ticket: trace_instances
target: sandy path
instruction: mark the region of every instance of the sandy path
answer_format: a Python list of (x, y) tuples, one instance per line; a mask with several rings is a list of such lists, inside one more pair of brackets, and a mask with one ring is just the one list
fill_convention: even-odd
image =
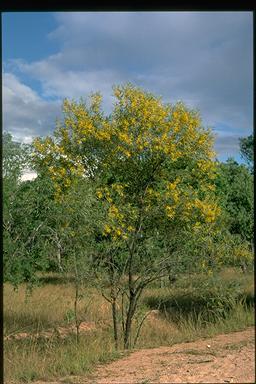
[(206, 339), (193, 342), (178, 344), (171, 347), (163, 347), (147, 350), (142, 350), (132, 353), (130, 356), (98, 368), (94, 374), (89, 378), (80, 382), (94, 384), (127, 383), (197, 383), (255, 383), (255, 336), (254, 327), (247, 330), (230, 334), (222, 335), (217, 336), (211, 339)]
[[(52, 382), (51, 384), (71, 383), (76, 384), (114, 384), (184, 383), (255, 383), (255, 330), (253, 326), (245, 330), (228, 334), (219, 335), (213, 338), (200, 340), (193, 342), (177, 344), (171, 347), (163, 347), (136, 351), (126, 357), (105, 365), (98, 366), (91, 375), (84, 377), (66, 377), (61, 379), (57, 382)], [(34, 384), (44, 384), (41, 380)]]

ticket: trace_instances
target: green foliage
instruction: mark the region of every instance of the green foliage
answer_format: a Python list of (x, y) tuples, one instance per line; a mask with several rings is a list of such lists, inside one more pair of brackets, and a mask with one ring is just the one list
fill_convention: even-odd
[(239, 266), (243, 268), (247, 268), (247, 266), (250, 270), (253, 266), (253, 262), (254, 256), (251, 248), (251, 244), (245, 240), (241, 240), (241, 236), (232, 234), (228, 230), (222, 229), (218, 234), (217, 246), (218, 258), (220, 266), (226, 265), (227, 266)]
[(2, 158), (3, 166), (3, 223), (4, 231), (8, 231), (10, 227), (10, 223), (12, 219), (12, 206), (18, 197), (19, 191), (19, 183), (22, 171), (28, 162), (29, 146), (13, 141), (11, 134), (4, 132), (2, 137), (3, 159)]
[[(88, 211), (89, 197), (88, 190), (86, 190), (87, 198), (84, 203), (85, 189), (79, 191), (79, 185), (72, 192), (62, 205), (55, 201), (53, 184), (50, 178), (46, 174), (41, 174), (35, 180), (23, 182), (18, 185), (16, 199), (13, 200), (8, 211), (9, 219), (4, 231), (4, 274), (5, 280), (10, 281), (16, 285), (24, 281), (36, 282), (38, 271), (56, 270), (60, 267), (63, 271), (68, 270), (73, 262), (72, 255), (83, 254), (83, 263), (86, 267), (85, 257), (86, 251), (85, 242), (88, 246), (91, 233), (88, 222), (90, 215), (94, 212), (90, 205), (90, 211)], [(85, 269), (80, 264), (79, 270), (82, 274)], [(84, 183), (81, 187), (85, 188)]]
[(66, 313), (64, 318), (67, 323), (70, 324), (68, 323), (73, 323), (75, 320), (75, 315), (74, 310), (70, 309), (66, 312)]
[(177, 280), (177, 281), (171, 289), (166, 289), (162, 294), (152, 295), (147, 295), (144, 300), (144, 303), (153, 309), (157, 308), (170, 320), (179, 324), (182, 319), (191, 319), (195, 322), (200, 321), (201, 325), (205, 325), (216, 322), (229, 317), (231, 311), (239, 304), (245, 307), (254, 305), (254, 301), (253, 292), (247, 290), (248, 280), (240, 278), (236, 275), (230, 278), (226, 278), (218, 274), (207, 275), (206, 273), (200, 275), (184, 276)]
[[(30, 146), (13, 141), (11, 134), (7, 133), (3, 133), (3, 221), (3, 237), (4, 259), (4, 277), (11, 280), (17, 284), (23, 280), (22, 275), (26, 279), (30, 274), (30, 264), (26, 256), (27, 252), (26, 245), (32, 241), (33, 235), (30, 228), (24, 223), (28, 224), (29, 216), (31, 212), (28, 210), (24, 215), (24, 199), (22, 203), (20, 199), (22, 194), (21, 190), (23, 187), (20, 181), (22, 172), (29, 162)], [(27, 194), (25, 204), (29, 205), (29, 194)]]
[(12, 182), (17, 182), (23, 170), (29, 163), (30, 145), (24, 144), (14, 141), (12, 136), (10, 133), (4, 132), (2, 138), (2, 149), (3, 147), (2, 156), (3, 176), (4, 180), (12, 180)]
[[(20, 177), (24, 168), (29, 163), (29, 147), (22, 144), (14, 142), (10, 134), (3, 134), (3, 153), (4, 177), (3, 181), (4, 201), (3, 223), (4, 227), (3, 239), (4, 257), (4, 281), (10, 281), (16, 286), (24, 281), (34, 283), (38, 282), (37, 271), (55, 270), (59, 268), (64, 269), (70, 255), (76, 252), (84, 252), (84, 243), (88, 241), (91, 231), (87, 224), (88, 218), (92, 219), (88, 212), (89, 195), (85, 198), (88, 190), (85, 184), (74, 187), (63, 204), (56, 202), (54, 186), (45, 169), (41, 169), (36, 179), (32, 181), (21, 182)], [(90, 212), (95, 214), (90, 202)]]
[(243, 240), (251, 241), (253, 237), (254, 222), (253, 217), (253, 177), (245, 166), (241, 164), (240, 165), (232, 159), (230, 159), (225, 163), (218, 163), (218, 176), (215, 181), (216, 187), (216, 193), (219, 197), (220, 205), (225, 216), (226, 225), (231, 234), (239, 234)]
[(184, 268), (183, 271), (189, 270), (191, 272), (199, 271), (206, 272), (210, 275), (215, 271), (220, 270), (225, 266), (231, 266), (252, 269), (253, 265), (253, 257), (254, 257), (250, 242), (242, 238), (240, 234), (231, 234), (226, 225), (226, 219), (222, 217), (212, 229), (202, 225), (196, 232), (191, 232), (187, 238), (183, 237), (184, 243), (179, 252), (180, 259), (186, 261), (186, 266), (190, 265), (190, 268)]
[(46, 252), (49, 251), (47, 237), (47, 228), (53, 226), (49, 219), (53, 213), (54, 208), (53, 201), (53, 194), (50, 180), (38, 178), (36, 180), (20, 183), (17, 188), (16, 198), (11, 201), (8, 211), (9, 221), (5, 222), (4, 233), (4, 275), (5, 279), (11, 281), (15, 284), (19, 284), (23, 281), (28, 281), (35, 278), (35, 271), (40, 270), (44, 270), (48, 267), (49, 259)]
[(251, 170), (253, 170), (254, 166), (253, 161), (254, 163), (254, 136), (252, 135), (247, 136), (249, 137), (240, 138), (239, 140), (240, 148), (240, 152), (242, 156), (247, 163)]

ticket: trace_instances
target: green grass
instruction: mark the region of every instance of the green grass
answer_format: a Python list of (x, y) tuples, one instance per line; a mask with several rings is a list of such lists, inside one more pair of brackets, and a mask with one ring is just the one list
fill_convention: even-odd
[(153, 309), (158, 308), (171, 322), (180, 323), (181, 319), (191, 320), (193, 317), (196, 322), (200, 322), (200, 326), (207, 323), (217, 321), (221, 319), (226, 318), (238, 304), (242, 304), (246, 308), (254, 305), (254, 294), (253, 277), (252, 273), (242, 274), (234, 270), (230, 270), (216, 276), (207, 277), (202, 275), (186, 276), (177, 280), (176, 284), (169, 288), (161, 289), (152, 289), (151, 292), (144, 297), (144, 301), (146, 305)]
[[(254, 293), (252, 273), (243, 274), (235, 270), (225, 270), (220, 275), (220, 280), (212, 281), (202, 276), (181, 277), (171, 288), (158, 288), (152, 287), (146, 290), (142, 298), (141, 316), (152, 309), (158, 309), (153, 316), (147, 316), (143, 326), (136, 348), (148, 348), (195, 340), (199, 338), (210, 337), (220, 333), (226, 333), (243, 329), (254, 324), (254, 310), (253, 305)], [(112, 335), (111, 310), (109, 303), (94, 289), (85, 287), (82, 292), (82, 296), (79, 302), (79, 317), (81, 321), (94, 322), (96, 326), (94, 330), (81, 334), (80, 342), (77, 346), (74, 334), (61, 339), (55, 334), (50, 339), (38, 338), (25, 338), (21, 340), (9, 340), (4, 342), (4, 370), (6, 383), (14, 383), (29, 382), (40, 379), (52, 379), (72, 375), (83, 375), (91, 372), (96, 364), (103, 363), (119, 357), (123, 354), (115, 352)], [(16, 291), (7, 283), (4, 287), (4, 336), (21, 332), (36, 332), (60, 326), (67, 326), (71, 320), (69, 314), (73, 311), (74, 288), (71, 280), (67, 282), (63, 281), (57, 276), (50, 275), (42, 279), (44, 285), (34, 289), (31, 295), (27, 296), (25, 286)]]
[[(212, 336), (222, 333), (227, 333), (244, 329), (255, 324), (254, 303), (254, 276), (252, 272), (244, 274), (235, 269), (226, 269), (217, 276), (210, 278), (204, 275), (182, 276), (171, 288), (153, 288), (145, 292), (143, 299), (144, 303), (151, 309), (159, 309), (159, 318), (147, 323), (147, 327), (144, 327), (138, 347), (152, 347), (158, 345), (170, 345), (179, 342), (190, 341), (200, 338)], [(156, 322), (158, 329), (155, 328)]]

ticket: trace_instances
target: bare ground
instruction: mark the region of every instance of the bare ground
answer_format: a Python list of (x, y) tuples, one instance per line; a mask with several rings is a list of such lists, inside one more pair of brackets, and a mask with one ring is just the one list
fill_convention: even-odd
[[(100, 366), (89, 376), (83, 377), (74, 377), (64, 378), (51, 384), (69, 383), (92, 384), (118, 384), (125, 383), (133, 384), (138, 383), (142, 384), (157, 383), (255, 383), (255, 330), (253, 326), (245, 330), (228, 334), (219, 335), (213, 338), (200, 340), (193, 342), (177, 344), (171, 347), (163, 347), (136, 351), (126, 357), (106, 365)], [(37, 384), (43, 384), (43, 382), (37, 382)]]

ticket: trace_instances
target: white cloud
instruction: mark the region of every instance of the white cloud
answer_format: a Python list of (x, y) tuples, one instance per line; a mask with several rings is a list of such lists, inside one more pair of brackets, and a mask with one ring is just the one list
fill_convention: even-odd
[(62, 68), (61, 64), (60, 55), (55, 55), (48, 59), (37, 62), (29, 63), (19, 60), (12, 61), (20, 71), (35, 78), (40, 80), (42, 84), (42, 97), (47, 98), (57, 98), (61, 100), (65, 98), (73, 98), (77, 99), (81, 97), (87, 97), (90, 93), (98, 91), (104, 95), (103, 104), (106, 110), (110, 113), (112, 102), (112, 86), (127, 81), (127, 78), (120, 72), (109, 68), (88, 71), (84, 70), (78, 71)]
[[(27, 62), (23, 60), (12, 61), (13, 66), (24, 74), (41, 82), (42, 92), (41, 97), (23, 84), (12, 83), (12, 93), (18, 86), (19, 104), (24, 112), (29, 111), (37, 132), (45, 132), (53, 129), (53, 124), (46, 126), (43, 111), (48, 110), (48, 121), (57, 115), (58, 102), (43, 101), (43, 98), (76, 98), (83, 97), (94, 91), (99, 91), (103, 94), (105, 109), (109, 112), (111, 108), (112, 96), (112, 85), (130, 81), (163, 97), (164, 101), (173, 102), (182, 99), (191, 107), (196, 107), (201, 111), (203, 123), (217, 129), (219, 125), (225, 125), (228, 137), (234, 136), (229, 145), (233, 147), (234, 153), (237, 153), (237, 137), (249, 135), (252, 130), (252, 12), (74, 12), (55, 13), (58, 28), (48, 33), (48, 37), (58, 42), (60, 47), (57, 53), (37, 62)], [(15, 113), (15, 124), (30, 118)], [(215, 145), (218, 151), (225, 151), (220, 138)], [(9, 91), (9, 99), (14, 102), (16, 96)], [(24, 136), (25, 127), (23, 123), (23, 128), (15, 125), (17, 133), (22, 128)], [(23, 93), (27, 102), (28, 109), (24, 108)], [(14, 122), (7, 121), (8, 125), (14, 129)], [(32, 134), (31, 123), (27, 125)]]
[(10, 73), (4, 73), (3, 76), (3, 97), (4, 105), (9, 104), (10, 104), (15, 100), (20, 99), (23, 101), (24, 105), (29, 105), (27, 104), (38, 102), (39, 98), (35, 91), (34, 91), (29, 87), (27, 85), (23, 84), (18, 80), (16, 76)]
[(3, 73), (3, 130), (11, 133), (16, 140), (30, 143), (35, 136), (44, 135), (51, 133), (54, 126), (56, 117), (60, 114), (60, 102), (48, 102), (44, 100), (34, 91), (29, 87), (21, 82), (16, 76), (10, 73)]

